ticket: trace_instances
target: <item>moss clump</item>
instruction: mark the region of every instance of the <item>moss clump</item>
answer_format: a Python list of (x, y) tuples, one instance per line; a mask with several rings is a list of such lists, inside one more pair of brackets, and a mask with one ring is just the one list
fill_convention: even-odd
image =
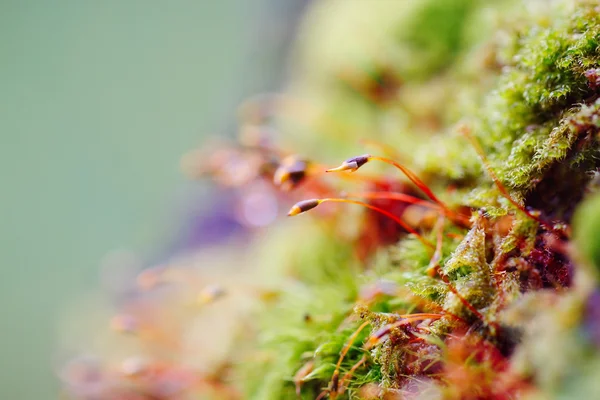
[[(267, 253), (253, 258), (263, 288), (238, 344), (232, 347), (229, 374), (218, 382), (234, 387), (240, 397), (257, 399), (320, 398), (397, 398), (427, 396), (455, 399), (547, 398), (559, 395), (599, 396), (600, 391), (591, 372), (600, 366), (600, 325), (596, 322), (599, 294), (596, 267), (600, 263), (594, 225), (597, 201), (578, 207), (588, 192), (595, 190), (599, 166), (598, 137), (600, 130), (600, 6), (594, 1), (531, 2), (527, 10), (517, 3), (462, 0), (426, 2), (326, 2), (316, 5), (309, 17), (291, 85), (283, 97), (268, 102), (274, 117), (247, 121), (253, 131), (281, 130), (295, 148), (332, 163), (353, 155), (354, 139), (367, 133), (373, 147), (414, 169), (445, 203), (428, 202), (417, 186), (402, 181), (393, 171), (357, 172), (344, 183), (324, 175), (315, 161), (302, 158), (302, 177), (291, 193), (283, 193), (291, 156), (273, 139), (247, 140), (237, 149), (236, 161), (246, 161), (248, 180), (228, 185), (246, 195), (261, 181), (260, 192), (278, 205), (313, 197), (333, 197), (343, 191), (411, 224), (422, 237), (407, 233), (372, 209), (365, 213), (338, 204), (318, 207), (312, 227), (285, 225), (260, 238)], [(474, 136), (499, 181), (494, 182), (462, 131)], [(576, 213), (576, 247), (571, 242), (571, 218)], [(389, 194), (414, 196), (400, 205)], [(222, 165), (219, 176), (230, 173), (230, 165)], [(381, 45), (382, 53), (373, 50), (373, 42)]]
[(589, 135), (589, 130), (596, 128), (592, 122), (596, 111), (596, 87), (589, 84), (588, 72), (598, 67), (598, 47), (600, 43), (600, 19), (595, 2), (576, 2), (549, 15), (550, 21), (542, 21), (528, 25), (519, 38), (511, 63), (505, 67), (497, 88), (487, 98), (481, 113), (482, 117), (476, 120), (474, 129), (500, 178), (506, 186), (514, 190), (514, 195), (526, 199), (528, 205), (543, 210), (550, 218), (569, 219), (574, 206), (580, 201), (586, 183), (589, 179), (588, 172), (598, 167), (595, 157), (597, 142), (595, 135)]
[[(446, 222), (438, 256), (439, 277), (431, 276), (432, 253), (413, 237), (382, 249), (385, 267), (361, 273), (375, 282), (392, 282), (398, 290), (370, 304), (357, 296), (340, 308), (330, 307), (330, 312), (343, 310), (339, 318), (355, 318), (348, 305), (361, 303), (359, 316), (371, 322), (371, 336), (390, 328), (354, 375), (349, 386), (366, 388), (362, 391), (342, 393), (368, 397), (369, 382), (378, 384), (380, 397), (386, 391), (408, 393), (416, 381), (451, 398), (479, 396), (500, 398), (555, 391), (565, 380), (554, 381), (557, 386), (546, 385), (546, 378), (540, 378), (538, 387), (530, 384), (531, 375), (544, 376), (543, 355), (531, 370), (518, 372), (510, 365), (521, 356), (510, 357), (528, 351), (537, 334), (526, 319), (503, 316), (523, 299), (524, 294), (551, 287), (557, 294), (571, 286), (575, 267), (569, 256), (559, 249), (568, 242), (568, 235), (547, 227), (559, 221), (564, 232), (590, 181), (590, 172), (598, 169), (597, 87), (593, 75), (600, 61), (600, 15), (594, 2), (579, 1), (561, 5), (518, 19), (516, 26), (506, 28), (511, 39), (505, 48), (495, 48), (497, 69), (479, 69), (482, 74), (498, 76), (487, 94), (471, 90), (472, 77), (461, 80), (471, 104), (482, 98), (480, 107), (468, 107), (456, 118), (437, 119), (436, 139), (418, 142), (418, 163), (434, 188), (455, 185), (455, 192), (446, 196), (453, 204), (463, 204), (482, 210), (470, 229), (453, 228)], [(384, 103), (365, 95), (376, 113), (388, 114), (403, 102), (403, 91), (426, 90), (430, 80), (460, 94), (461, 85), (443, 81), (460, 75), (457, 70), (472, 62), (468, 49), (485, 44), (467, 40), (463, 22), (477, 18), (479, 3), (466, 1), (446, 3), (432, 1), (415, 6), (411, 21), (394, 32), (400, 50), (415, 51), (415, 58), (425, 63), (416, 75), (398, 64), (386, 73), (396, 77), (395, 96), (387, 96)], [(460, 119), (474, 133), (501, 182), (517, 202), (538, 211), (544, 226), (513, 207), (484, 173), (480, 161), (453, 124)], [(330, 390), (334, 367), (333, 362), (322, 376), (314, 374), (315, 384), (332, 398), (340, 396)], [(438, 313), (444, 316), (416, 324), (398, 325), (405, 313)], [(565, 313), (573, 318), (574, 328), (565, 328), (570, 341), (576, 339), (581, 305)], [(351, 338), (352, 331), (330, 326), (337, 335), (336, 352)], [(405, 123), (416, 122), (418, 113), (397, 117)], [(370, 76), (381, 86), (390, 81), (372, 72)], [(365, 351), (356, 351), (347, 367), (358, 361)], [(347, 92), (335, 96), (337, 103), (354, 94)], [(560, 365), (572, 357), (555, 353)], [(430, 97), (443, 110), (443, 98)], [(468, 382), (455, 378), (461, 370)], [(297, 358), (296, 370), (307, 360)], [(320, 346), (318, 341), (311, 344), (312, 351)], [(550, 322), (564, 327), (563, 320)], [(557, 338), (548, 337), (548, 347)], [(473, 358), (460, 355), (472, 351)], [(436, 241), (435, 228), (429, 236)], [(274, 398), (286, 398), (282, 391)]]
[(582, 262), (590, 264), (590, 266), (600, 271), (600, 249), (597, 244), (598, 242), (598, 230), (600, 226), (599, 222), (600, 216), (600, 196), (595, 195), (591, 197), (580, 207), (576, 216), (576, 225), (577, 229), (574, 233), (574, 237), (577, 242), (581, 254)]

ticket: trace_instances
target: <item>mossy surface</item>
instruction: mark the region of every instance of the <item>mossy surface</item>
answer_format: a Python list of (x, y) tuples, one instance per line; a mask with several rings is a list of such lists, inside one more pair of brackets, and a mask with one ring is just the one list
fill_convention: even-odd
[[(433, 188), (456, 187), (444, 196), (453, 204), (469, 205), (475, 211), (471, 229), (454, 228), (446, 222), (439, 260), (441, 278), (428, 275), (432, 254), (418, 241), (411, 237), (379, 250), (380, 256), (355, 276), (358, 286), (386, 282), (395, 289), (393, 294), (382, 294), (374, 301), (346, 297), (345, 303), (323, 308), (332, 325), (319, 327), (309, 335), (317, 339), (302, 349), (305, 357), (286, 358), (286, 371), (298, 371), (307, 360), (314, 360), (316, 372), (305, 378), (307, 399), (324, 390), (331, 397), (369, 397), (367, 389), (376, 383), (379, 393), (411, 393), (411, 384), (449, 398), (536, 396), (566, 390), (570, 378), (545, 377), (544, 354), (535, 353), (541, 362), (517, 373), (520, 353), (531, 351), (538, 334), (548, 347), (556, 345), (558, 339), (526, 319), (503, 317), (527, 294), (546, 288), (562, 303), (562, 292), (573, 298), (586, 298), (585, 290), (573, 286), (573, 275), (581, 273), (566, 254), (555, 247), (568, 242), (568, 227), (573, 213), (586, 193), (594, 171), (598, 170), (598, 112), (596, 72), (600, 62), (600, 16), (596, 2), (563, 2), (548, 9), (526, 12), (514, 7), (496, 8), (499, 20), (504, 15), (519, 15), (514, 25), (504, 26), (504, 46), (497, 45), (492, 34), (474, 40), (469, 38), (467, 26), (477, 20), (481, 3), (468, 1), (441, 2), (429, 1), (412, 8), (407, 23), (390, 30), (391, 40), (397, 40), (398, 52), (415, 54), (410, 68), (401, 62), (384, 70), (372, 69), (368, 76), (380, 85), (393, 84), (394, 94), (374, 99), (373, 93), (387, 93), (382, 90), (361, 95), (374, 112), (399, 121), (399, 126), (416, 128), (430, 136), (422, 141), (405, 132), (387, 142), (393, 145), (409, 139), (415, 143), (415, 161)], [(393, 330), (370, 352), (358, 346), (367, 340), (363, 333), (356, 339), (355, 350), (345, 357), (345, 372), (365, 354), (367, 361), (357, 369), (347, 387), (364, 389), (333, 393), (331, 383), (337, 356), (354, 331), (341, 322), (352, 318), (356, 329), (360, 318), (371, 321), (371, 335), (399, 320), (401, 314), (435, 311), (452, 315), (430, 323), (424, 331), (400, 328)], [(515, 201), (538, 213), (545, 227), (513, 206), (499, 191), (461, 131), (466, 126), (482, 145), (490, 166)], [(432, 114), (395, 114), (396, 107), (404, 110), (404, 89), (438, 106)], [(564, 311), (575, 322), (568, 328), (559, 328), (562, 340), (580, 342), (581, 305), (574, 301), (573, 309)], [(342, 101), (362, 93), (356, 86), (332, 97), (333, 117)], [(290, 398), (294, 386), (290, 379), (278, 393), (270, 392), (270, 398)], [(487, 51), (494, 61), (474, 68), (475, 53)], [(315, 297), (325, 287), (345, 293), (339, 286), (324, 281), (311, 286)], [(560, 366), (579, 356), (553, 349)], [(281, 349), (288, 349), (308, 333), (304, 330), (300, 336), (278, 341)], [(444, 103), (452, 97), (469, 99), (460, 105)], [(266, 328), (278, 332), (291, 328), (281, 323)], [(472, 89), (479, 76), (487, 83), (479, 90)], [(555, 223), (567, 233), (547, 230)], [(470, 382), (458, 380), (456, 371), (461, 371)], [(332, 350), (328, 359), (320, 350), (324, 346)], [(312, 303), (308, 301), (295, 307), (308, 310)], [(564, 326), (564, 321), (544, 321), (560, 327)], [(463, 338), (460, 346), (451, 339), (457, 335)], [(358, 314), (353, 314), (351, 304), (359, 304)], [(432, 229), (426, 236), (435, 241), (436, 235)], [(386, 81), (382, 72), (395, 78)], [(594, 250), (587, 251), (595, 261)], [(471, 351), (471, 358), (461, 354)], [(598, 247), (593, 240), (590, 249)]]
[[(307, 17), (289, 89), (258, 107), (269, 117), (242, 122), (257, 131), (280, 130), (283, 140), (242, 136), (242, 146), (234, 152), (235, 164), (246, 166), (243, 182), (220, 158), (211, 173), (225, 183), (247, 196), (261, 181), (260, 192), (279, 205), (314, 197), (362, 199), (370, 210), (347, 204), (320, 205), (300, 226), (288, 220), (262, 234), (250, 264), (261, 281), (237, 343), (232, 345), (226, 374), (217, 382), (233, 390), (232, 398), (267, 399), (393, 399), (414, 398), (495, 399), (600, 396), (600, 390), (591, 371), (598, 371), (600, 363), (600, 300), (598, 278), (597, 198), (579, 205), (598, 188), (600, 117), (600, 3), (586, 0), (523, 3), (467, 0), (398, 2), (324, 2), (316, 4)], [(438, 197), (424, 205), (425, 193), (388, 165), (377, 170), (375, 160), (351, 175), (323, 175), (324, 166), (364, 152), (364, 146), (411, 168)], [(401, 228), (393, 218), (403, 218), (420, 236)], [(417, 196), (409, 201), (389, 200), (388, 194)], [(301, 159), (295, 153), (311, 154)]]

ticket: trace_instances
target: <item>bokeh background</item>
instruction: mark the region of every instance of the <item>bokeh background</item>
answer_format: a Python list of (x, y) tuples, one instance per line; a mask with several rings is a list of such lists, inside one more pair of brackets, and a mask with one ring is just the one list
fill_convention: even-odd
[(228, 0), (210, 1), (106, 0), (0, 1), (0, 177), (0, 267), (3, 273), (0, 282), (0, 399), (50, 399), (58, 397), (55, 369), (64, 359), (59, 350), (61, 326), (72, 307), (88, 301), (91, 293), (100, 292), (101, 264), (115, 255), (129, 255), (135, 263), (150, 265), (176, 252), (191, 219), (210, 214), (205, 187), (187, 181), (178, 168), (181, 155), (201, 143), (208, 134), (234, 135), (237, 105), (248, 95), (275, 89), (283, 82), (291, 35), (306, 0)]

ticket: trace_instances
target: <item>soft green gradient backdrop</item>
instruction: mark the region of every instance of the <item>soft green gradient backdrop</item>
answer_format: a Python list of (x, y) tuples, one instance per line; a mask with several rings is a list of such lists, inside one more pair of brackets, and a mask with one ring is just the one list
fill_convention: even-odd
[(179, 155), (198, 144), (203, 134), (223, 131), (232, 125), (236, 104), (249, 93), (263, 89), (268, 75), (262, 63), (274, 54), (262, 54), (251, 41), (270, 0), (185, 1), (97, 0), (0, 1), (0, 172), (1, 176), (0, 215), (0, 314), (2, 323), (0, 337), (0, 399), (50, 399), (58, 397), (53, 374), (58, 316), (86, 289), (98, 286), (98, 261), (109, 251), (121, 247), (149, 254), (175, 230), (178, 222), (172, 220), (174, 195), (186, 185), (178, 169)]

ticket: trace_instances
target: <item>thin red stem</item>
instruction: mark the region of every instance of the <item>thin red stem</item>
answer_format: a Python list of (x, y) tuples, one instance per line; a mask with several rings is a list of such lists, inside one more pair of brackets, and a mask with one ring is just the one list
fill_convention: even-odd
[(337, 363), (336, 368), (332, 376), (331, 385), (331, 392), (337, 394), (339, 386), (339, 371), (341, 364), (357, 337), (364, 328), (370, 324), (370, 321), (365, 321), (355, 330), (348, 340), (341, 353)]
[(430, 261), (427, 271), (428, 275), (433, 276), (438, 268), (442, 255), (443, 237), (443, 233), (444, 217), (440, 216), (437, 221), (435, 228), (437, 232), (436, 239), (436, 248), (434, 253)]
[(435, 245), (431, 242), (422, 237), (417, 231), (401, 219), (393, 214), (385, 210), (380, 208), (361, 201), (348, 199), (336, 198), (327, 198), (318, 200), (321, 202), (334, 202), (349, 203), (363, 206), (370, 209), (380, 213), (388, 217), (396, 222), (400, 225), (407, 231), (415, 235), (419, 241), (420, 241), (426, 246), (432, 249), (435, 249)]
[(344, 375), (340, 382), (339, 388), (340, 386), (339, 394), (343, 394), (345, 390), (345, 382), (351, 378), (354, 373), (361, 365), (365, 363), (367, 359), (365, 355), (363, 355), (363, 356), (358, 362), (354, 364), (350, 370)]
[(370, 156), (369, 159), (372, 160), (377, 160), (391, 165), (395, 167), (401, 171), (408, 178), (433, 201), (441, 207), (446, 210), (448, 209), (443, 202), (439, 199), (419, 177), (407, 168), (401, 164), (395, 161), (388, 158), (376, 156)]
[(343, 360), (346, 355), (359, 334), (364, 328), (370, 324), (370, 321), (364, 321), (350, 337), (343, 349), (336, 365), (336, 371), (339, 371), (339, 369)]
[(375, 156), (370, 156), (369, 159), (374, 160), (380, 161), (391, 165), (398, 169), (414, 184), (422, 191), (434, 202), (440, 206), (444, 213), (446, 215), (462, 223), (464, 222), (464, 216), (459, 215), (453, 211), (433, 193), (431, 189), (414, 173), (410, 170), (401, 164), (391, 159), (385, 157)]
[(396, 200), (411, 204), (417, 205), (436, 210), (440, 210), (439, 206), (428, 201), (412, 196), (403, 193), (391, 192), (385, 192), (358, 192), (346, 193), (345, 196), (350, 197), (357, 197), (371, 199), (385, 199)]
[(391, 331), (393, 329), (416, 321), (430, 319), (439, 319), (444, 316), (441, 314), (413, 314), (411, 315), (406, 315), (406, 317), (399, 320), (391, 324), (385, 326), (378, 331), (371, 335), (371, 337), (367, 340), (366, 345), (367, 348), (371, 348), (378, 343), (381, 338), (389, 334)]
[(513, 199), (492, 168), (479, 142), (478, 141), (468, 128), (464, 127), (462, 130), (463, 135), (467, 138), (475, 150), (492, 180), (503, 197), (507, 199), (510, 203), (527, 216), (545, 227), (551, 231), (555, 231), (554, 227), (542, 220), (537, 216), (534, 215), (523, 206)]
[[(442, 280), (446, 285), (451, 292), (456, 296), (463, 305), (467, 308), (480, 320), (485, 323), (488, 323), (483, 315), (467, 300), (463, 297), (449, 280), (447, 276), (440, 271), (438, 273)], [(494, 323), (489, 323), (489, 325), (497, 325)]]

